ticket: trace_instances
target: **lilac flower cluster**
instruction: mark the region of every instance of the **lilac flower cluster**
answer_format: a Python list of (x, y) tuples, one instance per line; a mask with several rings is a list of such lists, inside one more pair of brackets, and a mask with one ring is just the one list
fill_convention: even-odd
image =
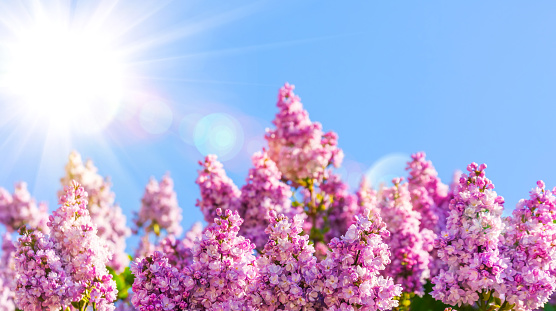
[(2, 238), (2, 252), (0, 258), (0, 311), (11, 311), (15, 310), (15, 305), (14, 301), (16, 284), (15, 257), (16, 248), (9, 234), (5, 233)]
[(269, 156), (276, 164), (285, 178), (295, 183), (305, 179), (314, 179), (321, 181), (325, 176), (325, 168), (332, 164), (337, 167), (341, 164), (343, 157), (343, 151), (337, 147), (337, 135), (332, 132), (324, 134), (320, 123), (312, 123), (307, 112), (303, 107), (298, 96), (293, 93), (294, 86), (287, 83), (279, 90), (277, 106), (280, 110), (273, 122), (277, 129), (267, 131), (265, 137), (269, 145)]
[(166, 174), (159, 183), (153, 178), (151, 178), (145, 189), (145, 192), (141, 201), (142, 203), (140, 210), (134, 222), (138, 228), (144, 228), (147, 233), (154, 231), (156, 235), (160, 235), (160, 230), (164, 229), (169, 235), (179, 235), (182, 230), (181, 223), (182, 217), (181, 213), (182, 211), (178, 204), (177, 196), (173, 188), (173, 180)]
[(537, 187), (530, 192), (530, 198), (519, 202), (511, 217), (506, 220), (506, 229), (503, 236), (504, 240), (501, 250), (502, 255), (509, 259), (509, 267), (504, 271), (503, 282), (499, 290), (501, 298), (505, 299), (505, 304), (511, 306), (516, 310), (533, 310), (541, 307), (549, 300), (550, 296), (556, 289), (556, 228), (556, 198), (554, 191), (546, 190), (544, 182), (538, 180)]
[(355, 215), (362, 215), (368, 217), (371, 213), (375, 213), (378, 211), (377, 208), (378, 201), (377, 194), (375, 190), (369, 186), (367, 179), (364, 176), (361, 180), (359, 187), (356, 193), (358, 209)]
[(390, 263), (390, 253), (387, 246), (381, 239), (388, 237), (389, 233), (380, 218), (377, 214), (370, 219), (366, 217), (357, 217), (357, 223), (350, 226), (346, 234), (339, 239), (335, 237), (329, 244), (330, 250), (328, 251), (326, 259), (319, 263), (322, 276), (322, 281), (317, 289), (323, 293), (324, 301), (327, 310), (388, 310), (398, 306), (398, 301), (393, 298), (401, 294), (402, 290), (400, 284), (395, 284), (391, 278), (381, 276), (380, 272)]
[(241, 310), (253, 305), (251, 299), (257, 274), (255, 263), (255, 257), (251, 254), (255, 246), (249, 240), (237, 235), (242, 221), (237, 212), (228, 210), (223, 212), (219, 207), (216, 211), (217, 217), (211, 225), (204, 231), (202, 239), (195, 243), (193, 250), (193, 263), (180, 271), (169, 264), (167, 259), (158, 252), (151, 256), (143, 259), (138, 259), (132, 266), (132, 271), (136, 277), (133, 287), (135, 294), (132, 300), (133, 305), (139, 310), (151, 310), (155, 309), (170, 310)]
[(51, 236), (46, 236), (38, 231), (21, 229), (22, 236), (17, 243), (16, 264), (17, 277), (16, 305), (24, 310), (55, 310), (68, 307), (72, 303), (77, 304), (82, 311), (90, 303), (97, 310), (105, 311), (115, 309), (112, 303), (116, 298), (116, 285), (106, 269), (106, 265), (111, 255), (104, 241), (98, 237), (96, 227), (92, 221), (87, 210), (88, 194), (77, 182), (72, 181), (66, 189), (65, 195), (60, 197), (60, 206), (49, 218), (48, 226), (51, 230)]
[(253, 296), (254, 305), (261, 310), (315, 310), (323, 307), (321, 296), (318, 290), (320, 273), (317, 263), (317, 259), (314, 255), (315, 249), (310, 243), (308, 235), (302, 235), (303, 218), (299, 214), (290, 219), (282, 214), (277, 216), (274, 211), (270, 211), (270, 223), (265, 231), (269, 236), (268, 243), (264, 246), (263, 255), (258, 258), (257, 262), (259, 269), (258, 290)]
[(68, 306), (74, 301), (81, 301), (81, 292), (85, 289), (79, 283), (75, 282), (67, 272), (60, 256), (56, 249), (55, 242), (48, 237), (43, 235), (40, 231), (27, 231), (24, 229), (20, 232), (24, 235), (18, 239), (16, 258), (17, 288), (16, 286), (15, 302), (20, 309), (27, 311), (54, 310), (59, 310)]
[(268, 235), (262, 234), (265, 230), (270, 222), (270, 211), (291, 216), (303, 211), (292, 209), (291, 204), (292, 191), (289, 186), (281, 181), (282, 176), (275, 163), (269, 158), (267, 153), (264, 151), (255, 153), (252, 158), (254, 168), (250, 169), (245, 185), (241, 188), (240, 204), (238, 208), (238, 213), (244, 220), (239, 233), (250, 240), (255, 244), (257, 249), (262, 249), (268, 240)]
[(349, 193), (348, 186), (344, 183), (342, 181), (338, 175), (330, 173), (329, 176), (320, 186), (321, 193), (326, 197), (324, 205), (328, 222), (329, 230), (325, 235), (325, 241), (330, 241), (332, 238), (341, 236), (354, 222), (354, 217), (358, 212), (357, 197)]
[(467, 168), (469, 175), (463, 174), (459, 180), (459, 184), (455, 189), (455, 197), (450, 203), (446, 229), (435, 242), (435, 246), (439, 248), (438, 255), (448, 266), (447, 271), (441, 270), (439, 274), (432, 279), (434, 286), (431, 296), (448, 304), (461, 306), (463, 304), (471, 305), (489, 300), (495, 290), (499, 288), (504, 276), (503, 272), (506, 267), (506, 263), (499, 254), (500, 236), (504, 226), (501, 219), (504, 199), (496, 194), (493, 183), (484, 176), (485, 164), (478, 165), (472, 162)]
[(217, 216), (215, 211), (219, 208), (223, 210), (237, 210), (239, 205), (241, 193), (230, 178), (226, 174), (221, 163), (217, 159), (216, 155), (208, 155), (203, 162), (198, 162), (202, 167), (196, 181), (200, 188), (201, 198), (196, 204), (204, 215), (207, 222), (211, 223)]
[(14, 194), (10, 194), (6, 189), (0, 187), (0, 223), (4, 224), (8, 232), (16, 232), (20, 227), (25, 225), (31, 228), (34, 228), (48, 234), (48, 229), (47, 225), (48, 219), (48, 209), (45, 203), (41, 203), (37, 204), (30, 194), (27, 188), (27, 184), (24, 182), (20, 182), (15, 184)]
[(429, 269), (432, 275), (437, 275), (441, 268), (445, 268), (445, 263), (438, 258), (437, 250), (434, 247), (434, 241), (446, 227), (446, 221), (448, 209), (448, 187), (440, 181), (436, 170), (430, 161), (425, 160), (426, 156), (424, 152), (419, 152), (412, 155), (412, 161), (408, 162), (406, 169), (409, 173), (408, 182), (408, 188), (410, 193), (413, 209), (421, 214), (420, 230), (424, 240), (423, 245), (424, 249), (430, 253)]
[(414, 293), (420, 296), (424, 294), (424, 284), (430, 275), (429, 264), (430, 258), (429, 254), (424, 248), (424, 238), (420, 226), (421, 214), (413, 209), (407, 183), (401, 184), (402, 178), (397, 178), (392, 181), (395, 186), (383, 190), (378, 203), (378, 208), (387, 228), (390, 232), (390, 236), (384, 239), (390, 248), (392, 255), (391, 264), (386, 267), (384, 275), (392, 277), (396, 283), (401, 283), (404, 292), (410, 293)]
[(177, 239), (173, 236), (169, 236), (165, 238), (160, 242), (159, 246), (155, 248), (165, 255), (170, 265), (179, 269), (180, 270), (192, 264), (193, 260), (193, 256), (192, 249), (195, 242), (201, 239), (202, 235), (202, 225), (200, 222), (196, 222), (186, 234), (184, 238), (180, 239)]
[(132, 298), (132, 303), (135, 308), (140, 311), (165, 310), (192, 310), (188, 304), (190, 293), (195, 284), (193, 279), (189, 274), (187, 268), (185, 273), (170, 265), (165, 257), (160, 252), (155, 251), (153, 255), (142, 259), (138, 259), (132, 263), (131, 270), (135, 277), (133, 288), (134, 294)]
[[(68, 185), (72, 179), (81, 184), (89, 196), (88, 208), (90, 216), (93, 222), (97, 227), (97, 233), (107, 244), (113, 255), (108, 265), (116, 271), (120, 272), (129, 265), (130, 260), (125, 251), (126, 245), (125, 239), (131, 234), (131, 230), (126, 226), (126, 218), (121, 209), (115, 202), (115, 196), (111, 189), (111, 184), (109, 180), (104, 178), (98, 174), (98, 170), (90, 159), (84, 164), (81, 155), (74, 150), (69, 156), (69, 160), (65, 168), (66, 174), (61, 180), (62, 185)], [(63, 195), (64, 190), (60, 190), (59, 195)]]

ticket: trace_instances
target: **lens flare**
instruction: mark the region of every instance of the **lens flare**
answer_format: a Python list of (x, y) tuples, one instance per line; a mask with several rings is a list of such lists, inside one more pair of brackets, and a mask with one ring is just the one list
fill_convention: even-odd
[(382, 185), (389, 186), (393, 178), (399, 177), (403, 177), (407, 175), (405, 168), (407, 164), (411, 159), (409, 155), (398, 153), (393, 153), (382, 157), (374, 163), (365, 174), (366, 178), (375, 189)]
[(194, 134), (194, 139), (195, 145), (201, 154), (214, 154), (218, 155), (220, 159), (224, 161), (229, 160), (235, 156), (242, 148), (244, 140), (244, 135), (242, 127), (236, 119), (228, 114), (220, 113), (215, 113), (206, 116), (197, 122)]

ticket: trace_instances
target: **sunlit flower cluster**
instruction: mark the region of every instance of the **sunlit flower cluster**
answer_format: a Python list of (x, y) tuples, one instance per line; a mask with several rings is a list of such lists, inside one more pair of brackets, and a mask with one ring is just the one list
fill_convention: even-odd
[(331, 164), (337, 167), (341, 164), (343, 157), (343, 151), (337, 147), (337, 136), (334, 132), (323, 133), (321, 123), (313, 122), (309, 119), (308, 111), (304, 110), (299, 97), (293, 92), (294, 86), (286, 83), (279, 91), (277, 104), (279, 112), (273, 122), (276, 128), (268, 131), (265, 137), (269, 145), (269, 155), (276, 163), (285, 178), (294, 182), (306, 179), (315, 179), (319, 181), (325, 177), (326, 169)]
[(113, 310), (116, 297), (116, 285), (105, 267), (112, 255), (104, 240), (98, 237), (96, 227), (92, 221), (87, 210), (88, 196), (84, 189), (73, 180), (67, 188), (65, 194), (60, 197), (60, 206), (49, 218), (48, 226), (51, 230), (50, 236), (43, 235), (40, 231), (28, 230), (23, 227), (20, 231), (23, 236), (18, 240), (16, 256), (16, 269), (17, 275), (16, 304), (25, 310), (43, 310), (48, 309), (55, 310), (67, 307), (71, 303), (94, 305), (96, 310)]
[[(80, 154), (73, 150), (69, 156), (69, 160), (65, 168), (66, 174), (61, 180), (62, 186), (68, 185), (72, 179), (81, 184), (87, 193), (89, 194), (87, 207), (91, 218), (97, 227), (97, 232), (100, 237), (105, 240), (113, 255), (108, 265), (116, 271), (121, 271), (128, 266), (130, 261), (125, 251), (126, 244), (125, 240), (131, 234), (131, 230), (126, 226), (126, 218), (121, 209), (115, 202), (115, 196), (111, 189), (111, 184), (109, 180), (98, 174), (98, 170), (90, 159), (84, 164)], [(59, 195), (63, 195), (65, 190), (60, 190)]]
[(0, 187), (0, 223), (4, 224), (8, 232), (14, 232), (24, 225), (41, 231), (48, 234), (47, 220), (48, 221), (48, 210), (45, 203), (41, 203), (37, 204), (30, 194), (27, 188), (27, 184), (24, 182), (15, 183), (15, 189), (13, 194), (11, 194), (5, 189)]

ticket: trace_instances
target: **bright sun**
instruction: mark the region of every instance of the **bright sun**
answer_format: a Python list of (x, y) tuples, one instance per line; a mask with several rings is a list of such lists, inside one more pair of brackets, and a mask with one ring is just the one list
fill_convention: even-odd
[(46, 120), (51, 124), (69, 123), (72, 128), (78, 126), (87, 131), (96, 131), (105, 127), (117, 113), (123, 90), (123, 66), (119, 55), (111, 46), (107, 37), (90, 30), (76, 31), (60, 23), (43, 21), (26, 29), (18, 31), (8, 45), (7, 54), (4, 59), (4, 73), (1, 78), (4, 89), (8, 92), (17, 103), (20, 109)]

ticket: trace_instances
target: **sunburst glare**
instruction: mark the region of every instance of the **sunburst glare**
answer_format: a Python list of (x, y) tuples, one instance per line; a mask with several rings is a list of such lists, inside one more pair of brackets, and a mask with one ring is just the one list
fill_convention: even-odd
[(2, 84), (6, 93), (25, 112), (46, 120), (52, 125), (70, 122), (72, 127), (78, 126), (87, 131), (98, 131), (108, 124), (116, 114), (121, 98), (124, 82), (123, 62), (115, 49), (111, 47), (110, 36), (91, 27), (83, 29), (72, 27), (70, 22), (55, 16), (39, 16), (29, 25), (14, 32), (12, 41), (7, 43), (6, 55), (3, 60)]

